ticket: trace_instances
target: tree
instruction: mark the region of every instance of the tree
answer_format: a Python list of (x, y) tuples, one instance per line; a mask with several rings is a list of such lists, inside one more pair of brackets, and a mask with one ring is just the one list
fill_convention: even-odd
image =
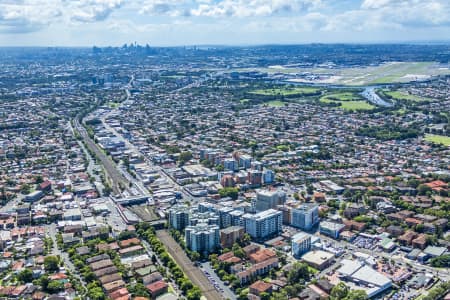
[(63, 290), (64, 289), (64, 285), (61, 281), (53, 280), (48, 283), (46, 290), (51, 293), (55, 293)]
[(54, 256), (46, 256), (44, 260), (44, 266), (45, 270), (51, 272), (55, 272), (59, 270), (59, 261), (58, 257)]
[(130, 231), (126, 231), (128, 230), (124, 231), (123, 231), (119, 234), (118, 239), (121, 240), (125, 240), (136, 237), (137, 236), (134, 232)]
[(24, 270), (19, 273), (17, 277), (19, 281), (26, 283), (32, 282), (33, 278), (33, 274), (31, 270), (27, 268), (24, 269)]
[(234, 243), (232, 247), (232, 250), (235, 256), (240, 258), (244, 258), (245, 257), (245, 253), (240, 245), (236, 243)]
[(342, 282), (341, 282), (335, 286), (331, 291), (330, 296), (330, 300), (341, 300), (348, 296), (349, 290), (349, 288)]
[(368, 296), (366, 292), (362, 290), (350, 290), (347, 295), (344, 299), (345, 300), (367, 300), (368, 298)]
[(200, 259), (200, 254), (197, 252), (191, 252), (190, 258), (192, 259), (190, 260), (197, 261)]
[(240, 245), (242, 246), (246, 246), (246, 245), (250, 244), (251, 240), (251, 236), (247, 233), (245, 233), (239, 242)]
[(228, 187), (224, 188), (219, 190), (219, 196), (220, 194), (221, 198), (228, 197), (233, 198), (231, 199), (235, 200), (238, 198), (238, 194), (239, 190), (238, 188)]
[(248, 289), (244, 289), (239, 293), (238, 300), (247, 300), (248, 298)]
[(88, 295), (91, 300), (105, 300), (106, 298), (104, 293), (102, 289), (103, 288), (98, 287), (94, 287), (88, 290)]
[(287, 276), (289, 284), (293, 284), (298, 283), (301, 279), (305, 281), (309, 280), (310, 278), (310, 273), (308, 267), (305, 263), (296, 262), (295, 264), (294, 262), (292, 269), (289, 271)]
[(29, 194), (31, 191), (31, 187), (27, 184), (23, 184), (20, 188), (20, 192), (23, 194)]
[(183, 278), (180, 285), (181, 290), (186, 293), (186, 291), (187, 291), (193, 288), (193, 284), (192, 283), (189, 279), (185, 278)]
[(444, 255), (437, 257), (431, 259), (430, 262), (433, 267), (442, 268), (450, 268), (450, 254), (445, 254), (447, 255)]
[(263, 300), (269, 300), (270, 298), (270, 294), (266, 292), (262, 292), (261, 294), (260, 292), (260, 299)]
[(128, 291), (135, 296), (148, 297), (150, 297), (150, 295), (146, 287), (141, 283), (135, 283), (137, 284), (128, 286)]
[(201, 291), (198, 286), (195, 286), (189, 290), (187, 294), (187, 299), (190, 300), (200, 300), (201, 296), (202, 296)]
[(191, 152), (189, 151), (184, 151), (186, 152), (181, 152), (179, 156), (179, 161), (180, 165), (182, 165), (186, 163), (187, 162), (192, 159), (193, 156)]
[(428, 186), (424, 184), (420, 184), (418, 187), (418, 191), (420, 195), (424, 195), (428, 193), (426, 192), (431, 192), (431, 188)]
[(35, 178), (36, 185), (37, 184), (39, 184), (43, 182), (43, 177), (41, 175), (37, 175)]

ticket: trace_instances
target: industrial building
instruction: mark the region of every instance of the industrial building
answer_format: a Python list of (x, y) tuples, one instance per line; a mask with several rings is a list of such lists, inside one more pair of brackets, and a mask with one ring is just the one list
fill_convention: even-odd
[(341, 267), (337, 271), (341, 280), (352, 282), (356, 285), (358, 289), (362, 289), (366, 291), (367, 295), (371, 298), (387, 290), (392, 286), (392, 282), (389, 278), (368, 266), (359, 260), (355, 260), (343, 259), (341, 262)]

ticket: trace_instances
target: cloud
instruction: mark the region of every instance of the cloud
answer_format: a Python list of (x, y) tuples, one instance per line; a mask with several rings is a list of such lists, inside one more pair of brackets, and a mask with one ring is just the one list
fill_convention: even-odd
[(70, 1), (72, 7), (70, 19), (78, 22), (87, 23), (105, 20), (113, 11), (121, 7), (123, 0), (79, 0), (77, 1)]
[(121, 7), (123, 0), (0, 0), (0, 31), (4, 33), (25, 33), (38, 31), (53, 23), (62, 24), (67, 24), (73, 21), (80, 23), (87, 23), (105, 20), (113, 11)]
[(25, 33), (38, 31), (52, 22), (52, 20), (56, 19), (62, 15), (61, 9), (56, 5), (56, 1), (49, 0), (44, 2), (33, 0), (24, 0), (20, 1), (2, 0), (0, 3), (0, 31), (4, 33)]
[(321, 4), (321, 0), (222, 0), (222, 1), (207, 3), (201, 3), (190, 11), (192, 16), (221, 17), (237, 17), (241, 18), (246, 17), (259, 17), (276, 15), (301, 13), (302, 12), (319, 7)]
[[(445, 28), (450, 26), (450, 0), (360, 0), (356, 3), (352, 1), (332, 0), (0, 0), (0, 33), (24, 33), (38, 31), (56, 23), (58, 27), (76, 30), (88, 23), (95, 23), (108, 20), (109, 24), (123, 24), (128, 32), (143, 32), (157, 28), (163, 30), (170, 30), (174, 27), (183, 28), (182, 23), (189, 20), (192, 26), (209, 23), (209, 27), (219, 28), (224, 25), (222, 21), (232, 25), (222, 30), (241, 30), (273, 32), (280, 33), (287, 32), (346, 32), (350, 34), (355, 31), (366, 32), (381, 30), (401, 31), (406, 29), (413, 30), (417, 28), (427, 29), (431, 31), (435, 28)], [(115, 31), (107, 25), (104, 30)], [(128, 22), (134, 22), (132, 26)]]

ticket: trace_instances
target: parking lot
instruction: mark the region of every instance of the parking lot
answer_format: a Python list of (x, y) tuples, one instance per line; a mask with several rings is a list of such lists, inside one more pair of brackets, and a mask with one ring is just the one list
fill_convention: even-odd
[(235, 295), (229, 287), (229, 286), (225, 285), (223, 281), (220, 279), (211, 266), (209, 262), (205, 262), (200, 264), (201, 268), (201, 269), (205, 275), (211, 283), (216, 289), (218, 291), (227, 299), (231, 299), (233, 300), (237, 299)]

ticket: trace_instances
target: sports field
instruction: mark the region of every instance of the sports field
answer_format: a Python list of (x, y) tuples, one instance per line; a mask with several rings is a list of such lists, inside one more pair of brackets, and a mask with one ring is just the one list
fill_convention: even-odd
[(428, 134), (425, 136), (425, 140), (426, 140), (433, 143), (445, 145), (443, 146), (450, 146), (450, 137), (446, 136), (438, 135)]
[(284, 107), (285, 105), (285, 103), (281, 101), (277, 100), (273, 100), (275, 101), (271, 101), (264, 103), (267, 104), (268, 106), (275, 107)]
[(250, 94), (266, 96), (289, 96), (300, 95), (298, 96), (307, 95), (312, 95), (322, 90), (320, 88), (308, 87), (282, 87), (280, 88), (265, 89), (261, 89), (255, 90), (250, 92)]
[(371, 104), (366, 102), (362, 96), (355, 92), (342, 92), (340, 93), (335, 93), (323, 96), (320, 100), (320, 102), (327, 103), (340, 103), (340, 108), (347, 110), (370, 110), (376, 107)]
[(387, 95), (392, 97), (395, 100), (407, 100), (414, 101), (418, 102), (428, 100), (427, 98), (422, 97), (415, 95), (410, 94), (406, 92), (400, 91), (389, 91), (385, 90), (382, 92)]

